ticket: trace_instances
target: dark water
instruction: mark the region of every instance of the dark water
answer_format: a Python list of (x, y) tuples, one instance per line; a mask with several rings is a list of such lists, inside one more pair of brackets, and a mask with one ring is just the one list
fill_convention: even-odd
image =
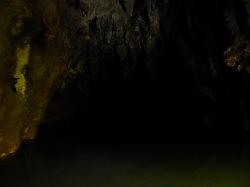
[(64, 142), (56, 141), (45, 145), (44, 140), (38, 138), (35, 142), (31, 142), (24, 144), (21, 150), (13, 157), (0, 163), (0, 182), (2, 187), (22, 186), (29, 187), (48, 187), (52, 186), (73, 187), (131, 187), (218, 187), (250, 187), (250, 147), (246, 144), (233, 142), (225, 140), (221, 141), (195, 140), (145, 140), (135, 140), (87, 139), (77, 142), (68, 145)]

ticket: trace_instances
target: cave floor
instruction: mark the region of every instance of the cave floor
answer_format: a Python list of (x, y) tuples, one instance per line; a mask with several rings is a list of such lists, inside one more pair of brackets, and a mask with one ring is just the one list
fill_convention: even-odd
[(19, 152), (15, 156), (0, 163), (0, 182), (2, 187), (22, 186), (51, 187), (49, 186), (72, 187), (84, 186), (91, 187), (137, 187), (141, 186), (146, 187), (207, 187), (211, 186), (216, 187), (250, 187), (250, 145), (239, 143), (234, 143), (227, 141), (217, 141), (171, 140), (118, 140), (120, 141), (108, 140), (86, 139), (80, 144), (77, 143), (73, 146), (58, 142), (51, 143), (49, 146), (45, 146), (39, 139), (37, 141), (25, 143)]

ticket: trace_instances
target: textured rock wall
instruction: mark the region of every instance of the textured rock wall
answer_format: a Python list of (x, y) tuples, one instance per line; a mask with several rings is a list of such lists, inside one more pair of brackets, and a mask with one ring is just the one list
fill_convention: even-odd
[(1, 76), (0, 81), (1, 81), (0, 94), (1, 99), (0, 108), (0, 157), (4, 157), (16, 151), (23, 139), (30, 139), (34, 138), (37, 130), (37, 126), (40, 122), (47, 104), (54, 83), (60, 76), (63, 72), (63, 65), (66, 57), (60, 53), (61, 44), (58, 45), (57, 40), (62, 6), (59, 1), (49, 1), (46, 3), (43, 1), (22, 1), (15, 0), (11, 1), (1, 1), (1, 38), (1, 64), (0, 72)]
[[(162, 87), (170, 88), (171, 80), (175, 81), (177, 85), (173, 87), (177, 93), (187, 89), (184, 84), (188, 85), (192, 99), (192, 108), (196, 108), (197, 115), (201, 120), (201, 127), (210, 128), (223, 132), (230, 128), (233, 132), (249, 130), (250, 101), (249, 103), (249, 26), (250, 4), (248, 0), (237, 0), (225, 1), (213, 0), (207, 1), (189, 0), (69, 0), (1, 0), (0, 5), (0, 123), (0, 159), (16, 151), (23, 139), (31, 139), (35, 137), (38, 125), (42, 121), (50, 121), (70, 115), (73, 110), (78, 104), (83, 105), (87, 102), (92, 85), (110, 76), (112, 79), (111, 71), (124, 79), (129, 79), (143, 70), (152, 81), (159, 82)], [(64, 105), (63, 99), (66, 94), (72, 92), (71, 84), (76, 84), (78, 89), (71, 99), (66, 99), (71, 105)], [(190, 106), (185, 106), (183, 110), (189, 110)], [(165, 79), (169, 79), (166, 86)], [(181, 94), (180, 99), (184, 100)]]
[(84, 71), (89, 71), (89, 66), (95, 77), (98, 77), (98, 70), (105, 66), (104, 61), (119, 57), (124, 76), (128, 76), (136, 67), (137, 58), (144, 53), (146, 54), (152, 50), (159, 35), (159, 21), (160, 23), (159, 7), (166, 4), (153, 1), (147, 1), (89, 0), (15, 0), (10, 1), (1, 1), (0, 20), (1, 27), (0, 32), (0, 57), (1, 61), (0, 68), (0, 80), (1, 84), (0, 91), (0, 158), (5, 157), (15, 152), (20, 145), (21, 141), (25, 139), (33, 139), (36, 134), (37, 128), (43, 117), (47, 104), (55, 90), (65, 88), (74, 79), (79, 75), (84, 75)]

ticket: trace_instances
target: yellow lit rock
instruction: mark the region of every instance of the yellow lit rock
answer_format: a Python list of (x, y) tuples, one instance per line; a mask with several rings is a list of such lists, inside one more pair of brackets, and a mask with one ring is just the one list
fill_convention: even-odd
[(26, 39), (24, 47), (18, 48), (17, 47), (16, 55), (17, 59), (17, 63), (15, 71), (14, 78), (18, 79), (17, 80), (17, 84), (16, 82), (15, 87), (16, 91), (24, 96), (25, 96), (26, 86), (26, 81), (25, 76), (23, 72), (24, 67), (28, 64), (29, 60), (30, 49), (30, 45)]
[(236, 65), (236, 64), (239, 58), (239, 55), (229, 47), (224, 53), (225, 61), (225, 63), (228, 65), (226, 66), (233, 67)]

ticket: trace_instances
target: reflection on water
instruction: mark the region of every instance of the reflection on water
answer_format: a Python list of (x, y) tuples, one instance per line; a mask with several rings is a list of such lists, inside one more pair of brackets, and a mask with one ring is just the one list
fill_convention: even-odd
[(82, 186), (91, 187), (190, 187), (250, 187), (250, 152), (247, 145), (232, 143), (225, 141), (210, 142), (206, 141), (169, 141), (132, 141), (96, 140), (86, 139), (83, 143), (79, 143), (74, 146), (58, 142), (52, 142), (47, 147), (39, 140), (32, 143), (26, 143), (16, 156), (4, 161), (0, 163), (0, 180), (1, 186), (8, 187), (16, 186), (49, 187), (47, 186), (74, 187)]

